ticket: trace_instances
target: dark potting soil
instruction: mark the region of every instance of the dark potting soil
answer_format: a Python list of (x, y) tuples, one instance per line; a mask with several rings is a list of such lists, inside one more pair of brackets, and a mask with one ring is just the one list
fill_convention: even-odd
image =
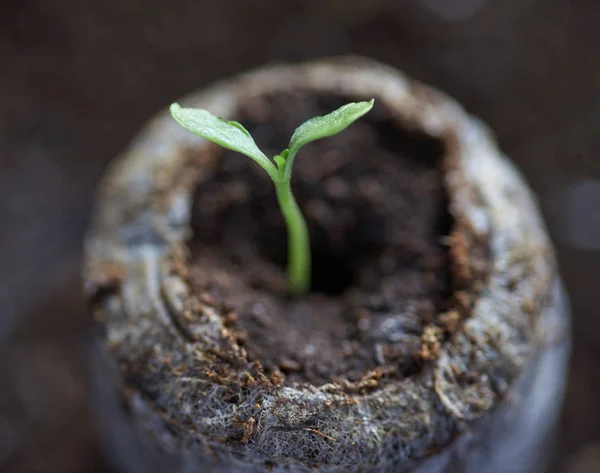
[[(295, 299), (288, 296), (286, 282), (286, 231), (269, 176), (249, 158), (235, 152), (214, 148), (221, 156), (198, 184), (192, 219), (194, 238), (191, 244), (191, 282), (198, 297), (212, 300), (250, 360), (259, 360), (266, 375), (287, 383), (306, 382), (318, 385), (331, 382), (347, 386), (366, 379), (362, 387), (374, 386), (415, 373), (438, 346), (436, 324), (448, 323), (453, 285), (447, 239), (452, 227), (443, 177), (443, 149), (439, 141), (403, 130), (394, 123), (383, 104), (376, 104), (373, 110), (339, 135), (311, 143), (297, 154), (291, 186), (309, 226), (313, 259), (311, 293)], [(345, 98), (297, 91), (274, 96), (246, 99), (234, 117), (248, 129), (264, 153), (272, 157), (286, 147), (295, 128), (309, 118), (328, 113), (350, 100)]]

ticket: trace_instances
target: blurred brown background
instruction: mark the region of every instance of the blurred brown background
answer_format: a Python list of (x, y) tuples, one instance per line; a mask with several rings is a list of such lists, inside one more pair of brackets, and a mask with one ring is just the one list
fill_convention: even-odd
[(600, 472), (600, 154), (600, 3), (590, 0), (420, 0), (404, 1), (382, 0), (102, 0), (2, 0), (0, 10), (0, 472), (106, 472), (86, 400), (86, 376), (83, 335), (88, 317), (78, 282), (82, 240), (92, 204), (94, 188), (108, 162), (154, 112), (181, 95), (221, 77), (275, 60), (297, 60), (348, 53), (367, 55), (396, 66), (454, 96), (495, 130), (502, 148), (514, 159), (538, 194), (558, 251), (562, 272), (570, 294), (574, 313), (574, 353), (568, 394), (557, 452), (556, 471), (567, 473)]

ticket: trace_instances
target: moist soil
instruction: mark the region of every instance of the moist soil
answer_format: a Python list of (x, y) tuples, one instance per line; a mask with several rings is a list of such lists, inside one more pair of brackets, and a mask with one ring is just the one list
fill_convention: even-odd
[[(390, 380), (412, 375), (439, 347), (437, 326), (459, 317), (448, 317), (452, 304), (451, 256), (447, 243), (453, 223), (448, 211), (448, 201), (443, 176), (443, 149), (438, 140), (409, 132), (395, 125), (384, 105), (376, 103), (373, 110), (339, 135), (311, 143), (297, 154), (291, 186), (308, 223), (313, 257), (311, 293), (296, 299), (288, 296), (285, 271), (286, 253), (286, 230), (269, 177), (254, 161), (240, 154), (215, 147), (210, 150), (221, 155), (199, 183), (194, 202), (192, 224), (194, 235), (191, 245), (191, 282), (199, 298), (209, 300), (221, 313), (238, 343), (245, 348), (249, 361), (259, 361), (265, 373), (286, 383), (307, 383), (318, 385), (332, 382), (347, 386), (366, 377), (375, 377), (379, 386)], [(285, 148), (295, 128), (308, 118), (326, 114), (353, 99), (334, 96), (317, 96), (314, 92), (298, 91), (244, 100), (235, 118), (247, 128), (265, 154), (273, 156)]]

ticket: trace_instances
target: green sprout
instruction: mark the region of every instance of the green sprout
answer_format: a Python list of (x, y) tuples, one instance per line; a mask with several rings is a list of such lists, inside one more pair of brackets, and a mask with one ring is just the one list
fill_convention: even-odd
[(297, 128), (290, 139), (289, 147), (274, 157), (272, 161), (258, 148), (250, 134), (240, 123), (219, 118), (204, 109), (183, 108), (177, 103), (171, 104), (170, 111), (173, 118), (186, 129), (208, 140), (231, 150), (239, 152), (253, 159), (268, 173), (274, 184), (279, 205), (285, 220), (288, 236), (288, 265), (287, 269), (288, 281), (291, 292), (297, 295), (307, 292), (310, 287), (310, 274), (311, 262), (309, 237), (306, 222), (293, 195), (290, 184), (293, 164), (299, 149), (307, 143), (339, 133), (365, 114), (373, 107), (374, 100), (367, 102), (349, 103), (326, 115), (310, 119)]

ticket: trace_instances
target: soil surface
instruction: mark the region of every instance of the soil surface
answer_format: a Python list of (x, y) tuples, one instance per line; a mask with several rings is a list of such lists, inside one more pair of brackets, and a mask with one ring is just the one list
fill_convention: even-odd
[[(214, 300), (239, 343), (245, 347), (250, 361), (259, 360), (268, 375), (284, 375), (287, 382), (307, 382), (313, 384), (356, 382), (374, 370), (381, 380), (402, 378), (415, 372), (430, 353), (423, 353), (423, 327), (440, 323), (437, 316), (451, 308), (452, 282), (448, 241), (452, 220), (447, 211), (447, 197), (443, 177), (442, 143), (429, 137), (407, 133), (394, 125), (383, 105), (378, 103), (372, 111), (339, 135), (311, 143), (301, 150), (295, 162), (292, 188), (308, 223), (313, 257), (311, 294), (295, 299), (288, 296), (285, 276), (286, 230), (269, 177), (251, 158), (226, 150), (198, 187), (193, 211), (192, 284), (200, 296)], [(299, 91), (248, 100), (240, 108), (237, 119), (250, 131), (258, 145), (270, 157), (284, 150), (295, 128), (307, 119), (330, 112), (352, 99)]]

